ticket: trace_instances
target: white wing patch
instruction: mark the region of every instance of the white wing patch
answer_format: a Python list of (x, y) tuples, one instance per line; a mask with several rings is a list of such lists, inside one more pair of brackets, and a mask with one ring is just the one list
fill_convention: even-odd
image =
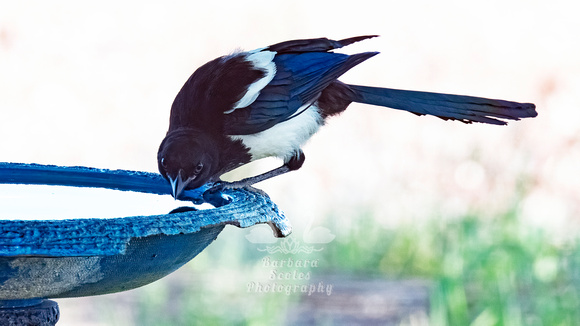
[(233, 109), (225, 112), (226, 114), (234, 111), (235, 109), (247, 107), (253, 103), (259, 95), (261, 90), (273, 79), (276, 73), (276, 66), (273, 60), (276, 54), (274, 51), (265, 51), (257, 52), (251, 51), (246, 57), (246, 61), (251, 62), (254, 68), (261, 70), (265, 72), (265, 76), (250, 85), (244, 96), (239, 101), (235, 103)]

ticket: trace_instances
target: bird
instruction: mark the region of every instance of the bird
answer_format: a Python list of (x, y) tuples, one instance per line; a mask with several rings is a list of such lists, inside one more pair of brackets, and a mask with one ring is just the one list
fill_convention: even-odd
[[(417, 115), (431, 115), (446, 120), (454, 120), (466, 123), (476, 122), (499, 125), (507, 124), (506, 120), (518, 120), (537, 116), (535, 104), (467, 96), (346, 84), (337, 79), (346, 72), (380, 52), (365, 52), (349, 55), (334, 51), (351, 44), (378, 36), (366, 35), (337, 40), (319, 38), (290, 40), (250, 51), (236, 51), (208, 62), (194, 71), (177, 94), (171, 107), (168, 130), (159, 147), (157, 157), (159, 173), (170, 183), (173, 198), (179, 199), (186, 189), (195, 189), (208, 184), (213, 191), (225, 188), (245, 187), (300, 168), (306, 159), (301, 148), (331, 116), (338, 115), (354, 102), (407, 111)], [(221, 175), (250, 162), (268, 157), (278, 157), (284, 161), (281, 166), (267, 172), (229, 183), (221, 180)]]

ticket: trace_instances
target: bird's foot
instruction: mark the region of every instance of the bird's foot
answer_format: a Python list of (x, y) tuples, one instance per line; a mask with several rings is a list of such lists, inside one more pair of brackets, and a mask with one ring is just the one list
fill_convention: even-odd
[(208, 193), (214, 194), (223, 192), (224, 190), (233, 189), (245, 189), (251, 192), (255, 192), (268, 197), (268, 195), (263, 191), (259, 189), (252, 186), (251, 183), (246, 182), (243, 180), (238, 181), (230, 182), (222, 181), (217, 182), (205, 192)]

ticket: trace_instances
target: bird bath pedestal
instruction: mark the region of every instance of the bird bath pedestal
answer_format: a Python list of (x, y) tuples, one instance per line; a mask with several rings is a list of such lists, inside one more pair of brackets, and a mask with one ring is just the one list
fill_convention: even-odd
[[(30, 219), (0, 219), (0, 325), (55, 325), (59, 315), (58, 305), (48, 298), (58, 298), (88, 296), (124, 291), (145, 285), (168, 275), (196, 256), (214, 240), (227, 224), (244, 228), (260, 223), (267, 223), (272, 227), (276, 236), (283, 237), (291, 233), (291, 226), (273, 202), (261, 192), (243, 189), (225, 191), (221, 194), (209, 195), (202, 189), (186, 191), (190, 205), (176, 209), (168, 214), (111, 218)], [(34, 185), (102, 188), (114, 191), (119, 190), (160, 195), (169, 195), (171, 190), (168, 184), (159, 174), (119, 170), (108, 170), (79, 167), (63, 167), (32, 164), (0, 163), (0, 184)], [(198, 209), (190, 206), (203, 202), (211, 204), (214, 208)], [(10, 200), (6, 195), (3, 200)]]

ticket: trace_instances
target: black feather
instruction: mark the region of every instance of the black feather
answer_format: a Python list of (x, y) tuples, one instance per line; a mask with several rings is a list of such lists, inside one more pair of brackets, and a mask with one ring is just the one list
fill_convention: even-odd
[(502, 125), (508, 124), (500, 119), (518, 120), (522, 118), (537, 117), (535, 105), (531, 103), (521, 103), (502, 100), (482, 98), (470, 96), (425, 92), (372, 87), (348, 85), (352, 92), (352, 101), (403, 110), (419, 115), (432, 115), (447, 120), (458, 120), (465, 123), (478, 122)]

